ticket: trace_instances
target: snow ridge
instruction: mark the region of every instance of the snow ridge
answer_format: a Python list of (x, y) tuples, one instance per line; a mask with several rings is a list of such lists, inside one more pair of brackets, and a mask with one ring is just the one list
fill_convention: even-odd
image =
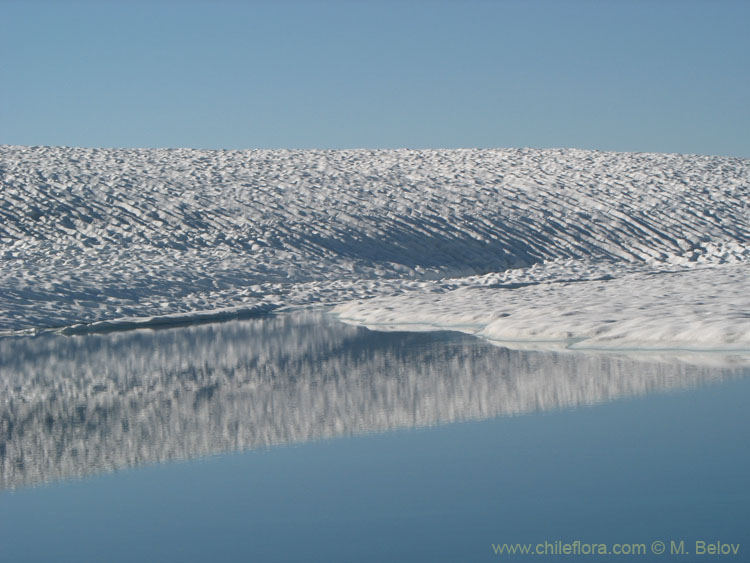
[[(543, 294), (538, 317), (522, 317), (524, 327), (549, 313), (561, 288), (568, 306), (580, 311), (589, 290), (586, 280), (622, 280), (624, 276), (637, 276), (635, 298), (647, 291), (653, 272), (703, 269), (684, 283), (709, 288), (715, 271), (726, 283), (729, 297), (712, 299), (710, 290), (693, 297), (709, 304), (689, 319), (699, 344), (705, 314), (719, 314), (732, 303), (743, 311), (750, 247), (750, 161), (736, 158), (570, 150), (475, 150), (213, 151), (178, 149), (90, 149), (1, 146), (0, 153), (0, 331), (7, 333), (103, 323), (107, 327), (190, 318), (192, 314), (232, 314), (300, 304), (341, 303), (379, 296), (380, 301), (345, 304), (339, 313), (355, 321), (392, 323), (423, 318), (434, 325), (439, 300), (443, 326), (460, 324), (479, 290), (490, 308), (514, 295), (523, 303), (530, 284)], [(727, 338), (733, 348), (750, 343), (747, 321), (736, 315), (712, 333), (711, 346)], [(561, 338), (542, 329), (531, 334), (515, 326), (486, 331), (485, 336), (500, 338)], [(587, 332), (564, 329), (565, 339), (594, 337), (609, 313), (598, 309), (588, 316)], [(407, 292), (398, 304), (404, 316), (380, 314), (390, 306), (382, 301)], [(506, 308), (481, 320), (482, 328), (520, 312)], [(659, 343), (681, 343), (669, 329), (659, 337)], [(404, 300), (419, 296), (420, 307), (403, 308)], [(634, 343), (631, 332), (611, 338)], [(650, 297), (659, 301), (663, 287)], [(665, 303), (681, 304), (678, 295)]]

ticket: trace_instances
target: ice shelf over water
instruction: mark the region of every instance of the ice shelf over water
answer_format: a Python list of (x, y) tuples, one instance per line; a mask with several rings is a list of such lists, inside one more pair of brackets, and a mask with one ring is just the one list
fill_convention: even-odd
[(8, 334), (54, 329), (70, 332), (225, 318), (290, 306), (336, 303), (340, 318), (377, 327), (456, 328), (505, 342), (551, 342), (581, 348), (629, 347), (750, 350), (750, 160), (724, 157), (608, 152), (562, 149), (464, 150), (220, 151), (177, 149), (89, 149), (3, 146), (0, 150), (0, 332)]

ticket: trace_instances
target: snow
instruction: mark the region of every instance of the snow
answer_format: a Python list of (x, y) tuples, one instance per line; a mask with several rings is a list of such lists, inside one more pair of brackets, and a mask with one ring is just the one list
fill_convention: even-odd
[(559, 343), (571, 349), (625, 349), (750, 350), (750, 293), (747, 281), (747, 266), (721, 265), (716, 267), (673, 271), (631, 273), (618, 278), (540, 283), (518, 287), (500, 285), (467, 287), (437, 295), (420, 293), (413, 295), (377, 299), (338, 306), (337, 312), (345, 319), (354, 319), (371, 327), (384, 329), (389, 325), (404, 329), (403, 320), (410, 318), (430, 327), (458, 330), (478, 335), (514, 348), (527, 348), (529, 343)]
[(515, 346), (545, 345), (579, 348), (622, 348), (750, 350), (750, 160), (736, 158), (665, 154), (617, 153), (564, 149), (453, 150), (213, 151), (178, 149), (90, 149), (2, 146), (0, 150), (0, 331), (7, 335), (47, 331), (85, 332), (227, 318), (288, 307), (336, 304), (336, 313), (346, 321), (380, 327), (452, 328)]

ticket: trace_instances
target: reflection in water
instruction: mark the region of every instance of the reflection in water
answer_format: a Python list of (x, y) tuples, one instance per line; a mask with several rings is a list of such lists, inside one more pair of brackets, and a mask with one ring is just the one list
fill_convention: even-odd
[(748, 373), (744, 368), (701, 366), (661, 360), (560, 352), (514, 352), (467, 337), (443, 333), (379, 333), (337, 322), (323, 313), (303, 312), (234, 322), (157, 331), (150, 330), (72, 337), (9, 338), (0, 342), (0, 490), (136, 465), (363, 432), (373, 432), (581, 405), (662, 389), (694, 386), (704, 382)]

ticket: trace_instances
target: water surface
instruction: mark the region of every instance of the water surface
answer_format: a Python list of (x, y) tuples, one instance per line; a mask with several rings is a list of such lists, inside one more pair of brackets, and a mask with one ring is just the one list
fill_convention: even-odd
[(750, 455), (747, 451), (750, 389), (749, 371), (730, 359), (511, 351), (469, 337), (446, 333), (381, 333), (343, 324), (322, 313), (304, 312), (220, 324), (70, 337), (0, 339), (0, 544), (8, 561), (252, 561), (496, 560), (491, 544), (548, 541), (629, 542), (721, 540), (750, 548)]

